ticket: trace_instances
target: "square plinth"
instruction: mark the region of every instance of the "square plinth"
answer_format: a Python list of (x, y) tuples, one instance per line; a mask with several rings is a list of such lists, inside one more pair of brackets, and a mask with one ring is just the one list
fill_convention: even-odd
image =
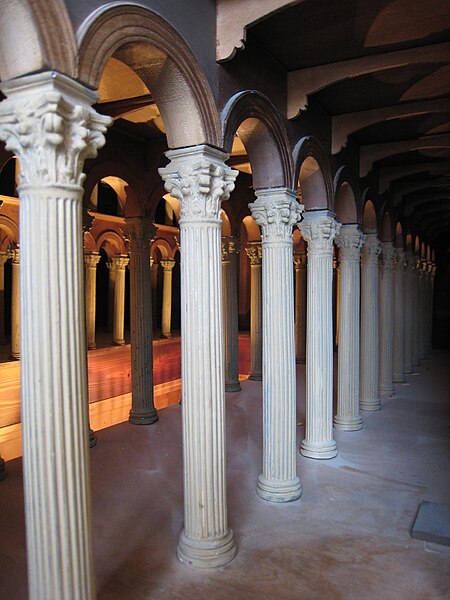
[(439, 544), (450, 546), (450, 504), (440, 504), (427, 501), (423, 501), (420, 505), (414, 524), (411, 531), (411, 536), (414, 538)]

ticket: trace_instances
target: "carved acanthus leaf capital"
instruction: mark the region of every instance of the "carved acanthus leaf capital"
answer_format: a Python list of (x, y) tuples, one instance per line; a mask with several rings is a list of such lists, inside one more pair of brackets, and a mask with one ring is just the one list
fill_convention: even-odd
[(108, 263), (108, 268), (112, 269), (121, 270), (125, 270), (127, 266), (129, 263), (129, 257), (124, 255), (119, 255), (117, 256), (113, 256)]
[(230, 261), (232, 255), (236, 255), (240, 250), (240, 246), (239, 241), (232, 237), (222, 237), (222, 261), (225, 262)]
[(332, 256), (333, 252), (333, 241), (338, 234), (341, 226), (334, 218), (329, 215), (315, 215), (307, 217), (300, 225), (300, 229), (302, 236), (308, 244), (308, 255), (314, 254), (317, 255), (323, 254)]
[(273, 188), (274, 189), (260, 190), (256, 191), (257, 200), (249, 205), (253, 217), (256, 222), (262, 229), (262, 242), (281, 242), (292, 241), (293, 225), (300, 223), (302, 218), (303, 206), (295, 200), (295, 194), (289, 190)]
[(392, 242), (386, 241), (388, 242), (382, 242), (381, 261), (381, 269), (384, 271), (391, 271), (394, 265), (395, 249)]
[(376, 234), (367, 234), (364, 245), (361, 251), (361, 258), (363, 266), (378, 266), (378, 257), (381, 251), (381, 243)]
[(20, 252), (18, 247), (16, 246), (8, 248), (7, 253), (7, 258), (11, 260), (12, 263), (18, 265), (20, 262)]
[(100, 256), (99, 253), (95, 252), (91, 252), (87, 253), (84, 253), (84, 264), (86, 268), (90, 268), (95, 269), (100, 260)]
[(364, 244), (365, 237), (358, 226), (348, 225), (342, 225), (336, 239), (336, 244), (340, 250), (341, 256), (341, 260), (359, 262), (360, 258), (361, 250)]
[(168, 258), (166, 259), (162, 259), (160, 262), (161, 265), (164, 271), (172, 271), (175, 265), (175, 260), (172, 258)]
[(248, 245), (247, 245), (245, 249), (246, 253), (250, 260), (250, 264), (253, 266), (261, 266), (262, 262), (262, 245), (258, 242), (254, 242)]
[(135, 252), (150, 252), (150, 242), (156, 235), (157, 229), (149, 219), (138, 217), (126, 219), (126, 223), (121, 228), (123, 235), (130, 244), (130, 251)]

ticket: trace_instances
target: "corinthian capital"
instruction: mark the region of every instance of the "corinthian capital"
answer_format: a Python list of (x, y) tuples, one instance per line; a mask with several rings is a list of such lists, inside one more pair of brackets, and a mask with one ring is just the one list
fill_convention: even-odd
[(86, 268), (88, 268), (95, 269), (100, 260), (100, 256), (98, 252), (90, 252), (88, 253), (84, 253), (84, 263)]
[(82, 170), (84, 159), (95, 157), (98, 149), (104, 145), (106, 128), (111, 122), (110, 118), (96, 113), (90, 106), (97, 96), (66, 76), (51, 71), (21, 78), (3, 83), (1, 89), (8, 98), (0, 104), (0, 138), (6, 142), (6, 148), (19, 156), (21, 168), (20, 173), (20, 185), (73, 185), (80, 186), (84, 177)]
[(250, 264), (254, 266), (260, 266), (262, 262), (262, 248), (260, 242), (250, 242), (245, 248), (246, 254), (250, 260)]
[(165, 188), (171, 195), (179, 200), (181, 204), (180, 211), (180, 221), (192, 219), (209, 219), (220, 220), (220, 211), (221, 203), (228, 199), (234, 188), (234, 183), (238, 173), (223, 162), (228, 158), (226, 154), (218, 150), (205, 145), (201, 145), (192, 148), (173, 150), (166, 153), (171, 162), (167, 167), (159, 169), (159, 173), (165, 183)]
[(249, 205), (253, 217), (256, 222), (262, 228), (262, 242), (276, 242), (292, 240), (292, 232), (293, 226), (301, 221), (301, 215), (304, 207), (296, 201), (296, 195), (290, 190), (283, 188), (273, 188), (256, 191), (257, 200)]
[(125, 238), (130, 242), (130, 248), (132, 252), (150, 252), (150, 241), (155, 237), (157, 230), (149, 218), (135, 217), (133, 218), (127, 218), (125, 225), (121, 228)]
[(336, 238), (336, 244), (340, 250), (341, 254), (341, 260), (359, 262), (360, 258), (361, 249), (363, 246), (365, 238), (358, 225), (342, 225), (338, 235)]
[(392, 270), (394, 262), (395, 254), (395, 250), (392, 242), (388, 241), (382, 242), (381, 261), (381, 270), (386, 271)]
[(311, 213), (307, 213), (304, 220), (300, 226), (301, 233), (303, 237), (308, 244), (308, 254), (328, 254), (332, 255), (333, 247), (333, 240), (339, 232), (341, 225), (335, 221), (331, 213), (327, 211), (318, 211)]

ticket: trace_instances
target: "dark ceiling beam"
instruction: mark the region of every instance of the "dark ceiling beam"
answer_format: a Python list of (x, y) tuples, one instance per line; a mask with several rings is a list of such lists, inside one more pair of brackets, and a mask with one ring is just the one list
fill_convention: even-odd
[(156, 104), (151, 94), (114, 101), (97, 103), (94, 107), (99, 113), (110, 116), (114, 118), (118, 118), (125, 114), (138, 109)]

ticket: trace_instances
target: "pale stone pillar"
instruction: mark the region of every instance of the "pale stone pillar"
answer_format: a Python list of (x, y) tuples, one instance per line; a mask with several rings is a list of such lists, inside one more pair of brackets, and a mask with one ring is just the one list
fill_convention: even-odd
[(337, 351), (339, 332), (339, 315), (338, 317), (339, 309), (339, 269), (338, 258), (335, 253), (334, 246), (332, 251), (334, 252), (332, 262), (333, 269), (332, 286), (332, 311), (333, 333), (333, 352)]
[(150, 241), (156, 231), (149, 219), (136, 217), (126, 219), (126, 224), (122, 229), (130, 244), (130, 328), (131, 350), (132, 386), (132, 405), (129, 417), (129, 422), (138, 425), (150, 425), (159, 419), (154, 404), (153, 373), (153, 344), (152, 305), (150, 275)]
[(237, 172), (225, 165), (227, 154), (206, 145), (168, 151), (169, 165), (159, 170), (168, 192), (180, 201), (180, 234), (183, 253), (181, 264), (181, 314), (183, 452), (184, 466), (184, 528), (179, 539), (178, 554), (180, 560), (190, 565), (204, 568), (224, 565), (234, 558), (236, 550), (232, 531), (228, 527), (226, 495), (224, 357), (221, 262), (221, 226), (220, 209), (222, 201), (227, 200), (233, 188)]
[(405, 254), (402, 248), (396, 248), (395, 252), (394, 271), (394, 304), (393, 308), (394, 312), (393, 345), (393, 383), (402, 383), (405, 381), (404, 364), (404, 277), (405, 263), (404, 258)]
[(15, 359), (20, 359), (20, 278), (20, 258), (19, 249), (17, 247), (8, 249), (7, 254), (8, 258), (11, 259), (12, 267), (11, 303), (11, 331), (10, 352), (10, 356)]
[(157, 323), (157, 291), (158, 273), (159, 263), (155, 261), (154, 257), (150, 256), (150, 276), (151, 286), (152, 308), (152, 315), (153, 323)]
[(262, 230), (262, 278), (263, 338), (263, 471), (258, 480), (257, 493), (263, 499), (275, 502), (284, 502), (296, 500), (301, 496), (301, 484), (296, 472), (296, 381), (294, 325), (293, 256), (292, 227), (300, 221), (303, 207), (295, 199), (295, 193), (283, 188), (255, 190), (257, 200), (249, 205), (253, 218)]
[(307, 301), (306, 382), (306, 433), (300, 450), (303, 455), (311, 458), (328, 459), (337, 456), (336, 444), (333, 438), (333, 322), (332, 313), (333, 241), (341, 226), (335, 221), (333, 212), (325, 210), (307, 212), (300, 228), (303, 237), (308, 244)]
[(250, 301), (250, 333), (251, 355), (251, 366), (249, 380), (262, 381), (262, 310), (261, 301), (262, 297), (261, 288), (262, 247), (260, 242), (250, 242), (245, 249), (250, 261), (250, 266), (251, 270), (250, 277), (250, 292), (251, 296)]
[(419, 281), (419, 318), (418, 341), (418, 357), (420, 361), (426, 358), (426, 342), (425, 340), (426, 316), (427, 318), (426, 309), (425, 290), (426, 286), (426, 276), (427, 264), (426, 259), (422, 258), (420, 262)]
[(161, 333), (163, 337), (168, 338), (172, 337), (171, 330), (172, 297), (172, 274), (175, 263), (175, 259), (161, 259), (161, 265), (163, 268), (163, 294), (162, 317), (162, 329)]
[(365, 238), (357, 224), (341, 225), (335, 244), (340, 248), (339, 323), (338, 374), (338, 388), (337, 411), (334, 421), (335, 429), (347, 431), (354, 431), (362, 429), (363, 425), (359, 410), (360, 364), (360, 254)]
[(361, 324), (360, 379), (360, 409), (373, 411), (381, 408), (378, 390), (379, 358), (379, 324), (378, 301), (378, 258), (381, 248), (381, 244), (375, 232), (366, 235), (365, 242), (361, 254)]
[(113, 337), (114, 345), (125, 345), (124, 332), (125, 302), (125, 276), (126, 268), (129, 262), (128, 256), (124, 255), (118, 255), (111, 258), (109, 268), (115, 270), (114, 303)]
[(431, 263), (430, 282), (430, 312), (429, 316), (430, 320), (429, 335), (429, 346), (431, 351), (433, 347), (432, 343), (433, 337), (433, 326), (434, 304), (434, 282), (437, 268), (436, 264), (433, 260)]
[(379, 392), (380, 396), (394, 396), (393, 375), (393, 316), (394, 318), (393, 305), (394, 296), (393, 289), (393, 264), (395, 253), (393, 242), (385, 241), (382, 245), (380, 269), (379, 310), (379, 325), (380, 335), (379, 358)]
[(96, 275), (98, 262), (100, 261), (100, 256), (98, 252), (84, 253), (85, 277), (85, 291), (86, 297), (85, 301), (86, 305), (86, 321), (87, 343), (88, 350), (96, 348), (95, 326), (96, 322)]
[(0, 105), (0, 137), (6, 141), (6, 148), (16, 154), (20, 160), (21, 296), (22, 351), (21, 362), (21, 395), (24, 480), (29, 598), (35, 600), (63, 599), (68, 600), (95, 600), (90, 527), (90, 489), (88, 462), (88, 417), (82, 231), (83, 163), (86, 158), (95, 156), (97, 148), (104, 144), (103, 132), (110, 119), (100, 115), (90, 108), (97, 96), (82, 85), (57, 72), (43, 72), (1, 83), (1, 90), (8, 97)]
[(431, 351), (432, 347), (431, 342), (431, 318), (432, 312), (431, 289), (431, 281), (432, 265), (431, 261), (427, 261), (426, 268), (425, 300), (426, 308), (425, 336), (425, 350), (427, 357)]
[(302, 253), (294, 256), (295, 278), (295, 336), (296, 358), (296, 362), (304, 364), (306, 359), (306, 287), (307, 259), (306, 254)]
[(115, 290), (116, 274), (116, 270), (113, 266), (112, 262), (109, 259), (106, 264), (108, 269), (108, 330), (112, 332), (114, 327), (114, 306)]
[(224, 344), (225, 366), (225, 391), (230, 392), (240, 391), (238, 360), (238, 314), (237, 291), (236, 268), (236, 256), (238, 249), (238, 244), (234, 239), (226, 238), (222, 238), (222, 280), (224, 320)]
[(404, 374), (411, 374), (413, 371), (412, 355), (413, 337), (413, 296), (414, 292), (413, 287), (413, 254), (408, 250), (405, 254), (404, 287)]
[(4, 344), (6, 342), (5, 333), (5, 314), (4, 291), (4, 267), (5, 263), (8, 259), (7, 252), (0, 252), (0, 344)]
[(413, 367), (414, 369), (419, 366), (419, 330), (420, 308), (420, 292), (419, 283), (420, 261), (420, 257), (414, 256), (413, 285), (413, 335), (412, 358)]

